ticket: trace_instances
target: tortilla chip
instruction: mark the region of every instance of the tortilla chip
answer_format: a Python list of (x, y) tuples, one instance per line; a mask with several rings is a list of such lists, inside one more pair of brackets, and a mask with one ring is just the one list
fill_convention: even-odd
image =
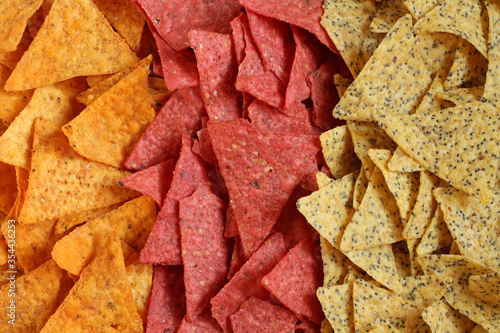
[(337, 92), (339, 96), (339, 98), (343, 98), (342, 97), (345, 93), (352, 82), (352, 80), (347, 78), (345, 78), (339, 74), (334, 74), (334, 83), (337, 90)]
[(339, 248), (342, 237), (346, 226), (352, 218), (355, 211), (352, 207), (352, 195), (354, 190), (355, 178), (353, 174), (349, 174), (341, 179), (337, 180), (305, 197), (301, 198), (297, 201), (297, 208), (306, 218), (309, 223), (318, 231), (320, 235), (330, 242), (334, 246)]
[(24, 53), (28, 48), (33, 39), (28, 30), (24, 30), (24, 33), (15, 51), (11, 52), (0, 52), (0, 64), (7, 67), (11, 70), (15, 70), (14, 69)]
[(381, 4), (377, 9), (376, 13), (370, 25), (370, 30), (375, 33), (387, 33), (400, 18), (409, 13), (409, 11), (404, 4), (402, 0), (384, 0)]
[[(85, 210), (102, 207), (127, 200), (137, 196), (136, 192), (121, 188), (118, 184), (119, 180), (125, 177), (130, 173), (84, 159), (72, 150), (64, 134), (48, 121), (36, 119), (35, 124), (31, 171), (26, 197), (20, 213), (19, 220), (25, 223), (33, 223), (53, 219)], [(82, 188), (82, 183), (87, 185)]]
[(60, 0), (53, 5), (49, 14), (46, 18), (44, 24), (31, 44), (29, 49), (22, 57), (6, 84), (5, 89), (9, 91), (20, 91), (44, 86), (71, 78), (76, 76), (114, 73), (137, 62), (137, 58), (130, 48), (112, 28), (91, 0), (78, 0), (74, 1)]
[(487, 47), (488, 16), (482, 2), (478, 0), (473, 0), (465, 2), (457, 0), (442, 1), (429, 11), (415, 24), (415, 32), (446, 32), (458, 35), (473, 45), (486, 57), (488, 53)]
[(347, 226), (342, 237), (340, 247), (341, 251), (360, 250), (384, 244), (389, 244), (394, 243), (403, 239), (402, 234), (403, 226), (398, 207), (384, 180), (382, 173), (377, 167), (371, 178), (363, 200)]
[(142, 320), (135, 307), (133, 295), (128, 282), (124, 264), (124, 259), (117, 233), (114, 233), (92, 262), (82, 273), (79, 279), (57, 310), (50, 318), (41, 332), (64, 331), (99, 331), (112, 327), (123, 332), (143, 332)]
[(468, 287), (469, 293), (479, 298), (483, 299), (492, 303), (498, 303), (500, 300), (500, 277), (498, 272), (494, 272), (481, 275), (471, 275), (469, 278), (469, 283)]
[(347, 269), (348, 261), (347, 257), (334, 247), (323, 237), (321, 237), (321, 252), (323, 263), (323, 273), (324, 279), (323, 286), (328, 287), (333, 286), (344, 280), (347, 273)]
[(444, 220), (443, 215), (441, 208), (437, 207), (433, 216), (428, 226), (423, 235), (421, 240), (416, 249), (417, 254), (420, 255), (430, 254), (437, 250), (441, 249), (452, 244), (453, 239)]
[(455, 53), (455, 59), (444, 84), (444, 88), (448, 88), (457, 87), (463, 84), (471, 81), (476, 78), (480, 78), (483, 80), (488, 68), (488, 59), (476, 49), (474, 45), (473, 45), (463, 38), (460, 38)]
[(113, 28), (127, 43), (134, 52), (139, 50), (142, 34), (145, 24), (145, 20), (140, 10), (133, 2), (126, 0), (93, 0), (94, 3), (106, 18)]
[(475, 87), (467, 88), (462, 88), (446, 89), (438, 94), (438, 97), (451, 102), (456, 105), (468, 104), (476, 101), (480, 101), (483, 95), (484, 91), (484, 86), (479, 86)]
[(5, 52), (11, 52), (15, 51), (22, 37), (27, 25), (27, 21), (38, 9), (44, 0), (28, 1), (5, 0), (7, 1), (2, 1), (0, 8), (0, 14), (3, 23), (0, 32), (0, 51)]
[(321, 25), (325, 28), (351, 72), (354, 78), (358, 76), (382, 40), (384, 35), (372, 32), (370, 29), (371, 22), (376, 13), (376, 7), (372, 1), (358, 1), (356, 2), (332, 0), (326, 0), (323, 5), (324, 13), (321, 19)]
[(400, 276), (404, 277), (411, 276), (411, 263), (409, 247), (411, 245), (406, 241), (401, 241), (392, 244), (392, 251), (395, 258), (396, 269)]
[(414, 160), (405, 153), (402, 149), (398, 147), (393, 153), (392, 157), (387, 165), (388, 170), (394, 172), (416, 172), (426, 170), (421, 166)]
[(497, 236), (500, 231), (500, 226), (498, 218), (498, 214), (493, 214), (490, 212), (497, 210), (500, 204), (500, 191), (498, 188), (494, 193), (492, 201), (488, 204), (482, 204), (479, 200), (456, 189), (449, 187), (434, 189), (434, 194), (444, 214), (444, 219), (453, 238), (456, 241), (461, 253), (466, 256), (473, 258), (487, 266), (495, 270), (500, 270), (500, 242), (498, 242)]
[(176, 332), (181, 333), (203, 332), (212, 333), (218, 333), (222, 332), (222, 331), (216, 320), (212, 317), (209, 309), (207, 308), (203, 313), (196, 317), (195, 321), (189, 321), (184, 317), (179, 328)]
[(414, 18), (418, 20), (421, 17), (438, 3), (441, 1), (439, 0), (403, 0), (403, 2), (410, 12)]
[(500, 100), (500, 98), (497, 93), (499, 80), (498, 78), (500, 74), (498, 69), (498, 65), (500, 60), (499, 45), (499, 27), (498, 23), (500, 19), (500, 5), (496, 2), (488, 0), (483, 2), (486, 6), (489, 22), (488, 45), (488, 70), (486, 73), (486, 79), (483, 97), (483, 101), (491, 103), (497, 107)]
[(323, 133), (320, 137), (322, 147), (322, 151), (326, 162), (332, 175), (335, 179), (339, 179), (352, 172), (358, 170), (361, 165), (359, 160), (355, 154), (350, 132), (346, 124), (342, 126), (339, 126)]
[(345, 284), (341, 285), (328, 287), (319, 287), (316, 293), (317, 297), (321, 304), (326, 317), (330, 323), (332, 327), (335, 327), (335, 332), (348, 333), (354, 331), (354, 318), (352, 294), (352, 284)]
[[(373, 121), (376, 114), (410, 114), (416, 109), (421, 99), (432, 82), (431, 76), (433, 64), (427, 62), (429, 49), (422, 47), (430, 36), (414, 36), (411, 16), (408, 14), (403, 17), (394, 25), (356, 79), (349, 87), (333, 111), (334, 117), (348, 120), (367, 121)], [(380, 68), (384, 69), (382, 73), (392, 78), (388, 81), (382, 81), (378, 79), (381, 74)]]
[(84, 225), (77, 228), (67, 236), (56, 243), (52, 252), (52, 256), (59, 266), (63, 268), (72, 274), (79, 275), (82, 271), (91, 261), (99, 250), (108, 240), (113, 231), (118, 232), (119, 238), (139, 252), (142, 249), (155, 221), (156, 215), (156, 205), (153, 200), (145, 196), (143, 196), (127, 202), (121, 206), (114, 210), (94, 218)]
[(406, 152), (428, 170), (447, 181), (453, 186), (475, 196), (484, 203), (491, 201), (498, 163), (498, 150), (500, 135), (493, 116), (497, 111), (487, 103), (475, 102), (442, 111), (426, 114), (404, 115), (389, 115), (380, 117), (381, 125), (386, 131), (402, 148)]
[(16, 172), (14, 167), (10, 165), (0, 162), (0, 211), (8, 215), (16, 200), (17, 194), (17, 187)]
[(11, 124), (7, 130), (0, 138), (0, 160), (11, 165), (21, 167), (26, 169), (30, 169), (30, 165), (33, 134), (33, 124), (36, 118), (41, 117), (50, 121), (59, 128), (72, 119), (74, 115), (69, 98), (60, 90), (51, 85), (42, 88), (36, 89), (30, 102)]
[(109, 212), (119, 207), (122, 203), (118, 203), (109, 206), (92, 209), (61, 217), (57, 221), (54, 232), (57, 235), (63, 235), (70, 231), (75, 227), (83, 224), (99, 216)]
[(16, 280), (11, 280), (0, 288), (0, 308), (1, 310), (0, 319), (4, 323), (0, 329), (0, 332), (39, 332), (56, 309), (58, 305), (58, 297), (61, 287), (61, 281), (63, 277), (63, 272), (52, 259), (35, 270), (21, 276), (12, 272), (9, 278), (16, 277)]
[(138, 257), (135, 261), (127, 265), (125, 269), (134, 299), (135, 306), (141, 318), (143, 323), (146, 323), (151, 292), (153, 273), (153, 266), (151, 265), (139, 263)]
[(471, 330), (476, 324), (451, 307), (446, 301), (442, 300), (434, 303), (422, 311), (422, 316), (433, 332), (440, 333), (448, 332), (451, 333), (458, 333)]
[(2, 102), (0, 105), (0, 123), (5, 126), (8, 126), (19, 114), (26, 106), (30, 100), (33, 94), (33, 90), (29, 90), (17, 92), (9, 92), (5, 91), (4, 87), (5, 83), (11, 74), (11, 70), (3, 65), (0, 65), (0, 98)]
[(361, 204), (362, 201), (367, 189), (369, 180), (368, 179), (364, 170), (365, 169), (360, 169), (360, 171), (355, 183), (353, 197), (353, 205), (352, 205), (354, 209), (358, 209)]
[(147, 81), (147, 74), (142, 68), (138, 68), (102, 95), (74, 119), (64, 126), (62, 130), (68, 138), (71, 146), (81, 155), (89, 159), (119, 168), (123, 168), (124, 163), (140, 136), (155, 116), (155, 111), (151, 107), (151, 103)]

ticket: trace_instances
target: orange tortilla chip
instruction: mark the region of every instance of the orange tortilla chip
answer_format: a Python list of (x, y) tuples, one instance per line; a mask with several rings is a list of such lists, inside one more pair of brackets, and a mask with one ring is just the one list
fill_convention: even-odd
[(56, 126), (60, 127), (72, 119), (74, 115), (69, 98), (60, 90), (51, 85), (45, 87), (36, 89), (31, 100), (24, 109), (9, 126), (7, 130), (0, 138), (0, 160), (8, 164), (28, 169), (30, 168), (31, 153), (33, 136), (33, 124), (35, 119), (39, 117), (49, 120)]
[(97, 217), (113, 210), (119, 207), (122, 204), (120, 203), (98, 208), (80, 212), (70, 215), (59, 218), (56, 224), (55, 229), (55, 234), (61, 235), (69, 231), (74, 227), (85, 223)]
[(78, 116), (61, 129), (68, 138), (71, 145), (79, 154), (89, 159), (119, 168), (123, 168), (123, 164), (143, 132), (155, 116), (155, 112), (151, 105), (146, 70), (138, 68), (103, 94), (90, 105)]
[(84, 225), (77, 228), (67, 236), (61, 239), (54, 247), (51, 255), (60, 266), (72, 274), (79, 275), (94, 257), (100, 247), (104, 245), (113, 231), (117, 231), (121, 240), (139, 252), (143, 247), (154, 223), (156, 220), (156, 203), (147, 196), (143, 196), (127, 202), (115, 210), (95, 218)]
[(0, 103), (0, 122), (7, 126), (13, 121), (26, 106), (30, 100), (33, 94), (33, 90), (24, 91), (18, 92), (8, 92), (4, 90), (5, 83), (11, 74), (11, 70), (3, 65), (0, 65), (0, 99), (3, 103)]
[(135, 307), (133, 295), (127, 280), (122, 252), (118, 235), (114, 233), (93, 261), (82, 273), (80, 278), (54, 314), (50, 318), (41, 332), (45, 333), (52, 332), (100, 332), (109, 330), (113, 328), (119, 332), (143, 332), (142, 320)]
[(42, 4), (43, 0), (35, 0), (31, 1), (21, 0), (4, 0), (0, 2), (0, 16), (2, 19), (2, 23), (0, 27), (0, 51), (7, 52), (11, 52), (15, 51), (25, 31), (28, 19), (35, 13)]
[(137, 196), (138, 193), (119, 186), (118, 181), (131, 173), (87, 160), (79, 155), (70, 147), (66, 137), (58, 128), (48, 121), (37, 119), (35, 123), (34, 138), (30, 177), (25, 199), (19, 215), (20, 222), (33, 223), (54, 219), (81, 211), (102, 207), (125, 201)]
[(0, 211), (6, 214), (8, 214), (10, 210), (13, 206), (15, 202), (17, 195), (17, 185), (15, 169), (14, 167), (0, 162)]
[(110, 74), (118, 71), (137, 62), (137, 58), (126, 43), (113, 29), (91, 0), (57, 0), (53, 5), (40, 30), (14, 70), (6, 85), (6, 91), (17, 91), (40, 87), (78, 76), (89, 75)]
[[(9, 296), (10, 282), (2, 286), (0, 290), (0, 319), (2, 323), (1, 332), (39, 332), (56, 309), (58, 304), (58, 295), (61, 288), (61, 282), (64, 273), (52, 259), (35, 270), (29, 273), (19, 277), (15, 281), (15, 307), (12, 312), (9, 307), (13, 298)], [(9, 321), (13, 319), (9, 314), (14, 313), (13, 326)]]

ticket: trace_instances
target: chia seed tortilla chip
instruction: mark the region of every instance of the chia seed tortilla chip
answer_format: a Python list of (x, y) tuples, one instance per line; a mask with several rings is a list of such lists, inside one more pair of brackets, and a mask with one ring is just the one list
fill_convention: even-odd
[(370, 30), (375, 33), (387, 33), (397, 21), (399, 19), (410, 12), (407, 9), (402, 0), (384, 0), (378, 8), (376, 13), (370, 25)]
[(398, 147), (393, 153), (392, 157), (389, 161), (387, 165), (388, 170), (395, 172), (417, 172), (426, 170), (421, 166), (414, 160), (405, 153), (402, 149)]
[(224, 224), (225, 212), (227, 204), (215, 195), (211, 193), (209, 189), (199, 186), (192, 195), (179, 201), (179, 218), (181, 241), (182, 257), (184, 268), (184, 280), (186, 291), (186, 301), (187, 305), (186, 320), (192, 321), (201, 314), (211, 299), (225, 283), (227, 274), (229, 270), (229, 260), (230, 250), (228, 241), (224, 237)]
[(344, 94), (345, 92), (348, 88), (352, 81), (351, 79), (346, 78), (339, 74), (334, 74), (334, 83), (338, 93), (340, 99)]
[(105, 92), (84, 110), (74, 119), (65, 125), (62, 130), (69, 140), (71, 146), (81, 155), (91, 160), (119, 168), (124, 168), (124, 162), (145, 129), (155, 116), (155, 112), (151, 105), (146, 72), (141, 68), (137, 68), (114, 86)]
[(491, 103), (496, 106), (497, 106), (500, 101), (500, 97), (497, 92), (498, 86), (498, 78), (500, 74), (497, 67), (500, 60), (500, 54), (499, 50), (500, 42), (499, 22), (500, 18), (500, 9), (499, 4), (493, 1), (486, 0), (484, 2), (487, 10), (489, 23), (488, 44), (488, 70), (486, 73), (486, 79), (483, 97), (483, 101)]
[[(46, 221), (85, 210), (102, 207), (132, 199), (137, 196), (136, 192), (122, 188), (118, 185), (119, 180), (125, 177), (130, 173), (84, 159), (72, 150), (64, 134), (48, 121), (37, 119), (35, 125), (32, 158), (28, 189), (18, 218), (21, 223), (32, 223)], [(81, 184), (87, 185), (83, 188)]]
[(321, 252), (323, 264), (323, 286), (326, 287), (334, 286), (341, 283), (344, 279), (347, 273), (347, 268), (349, 260), (344, 254), (337, 249), (325, 238), (321, 236), (320, 244), (321, 248)]
[(0, 160), (11, 165), (21, 167), (26, 169), (30, 169), (32, 143), (33, 137), (33, 124), (36, 118), (41, 117), (52, 122), (56, 126), (61, 127), (73, 118), (75, 114), (71, 106), (69, 98), (60, 90), (51, 85), (45, 87), (36, 89), (29, 103), (10, 125), (7, 130), (0, 138)]
[(416, 249), (416, 253), (419, 255), (423, 255), (430, 254), (438, 250), (449, 246), (453, 243), (453, 239), (444, 220), (442, 210), (438, 206), (435, 211), (434, 215), (431, 220), (420, 241)]
[(244, 251), (247, 257), (257, 249), (262, 242), (266, 238), (293, 190), (305, 174), (316, 161), (315, 156), (318, 150), (311, 136), (279, 132), (259, 131), (243, 119), (229, 123), (208, 122), (208, 127), (221, 172), (229, 192), (230, 200), (230, 206), (234, 211)]
[(234, 85), (238, 72), (238, 67), (236, 59), (232, 50), (233, 46), (229, 35), (208, 32), (196, 30), (192, 30), (188, 35), (191, 46), (195, 52), (200, 80), (200, 85), (201, 95), (210, 120), (229, 121), (239, 118), (241, 114), (242, 95), (235, 89)]
[(359, 169), (361, 165), (360, 161), (355, 154), (351, 135), (347, 125), (343, 125), (334, 128), (321, 134), (320, 138), (322, 147), (322, 152), (325, 158), (326, 163), (332, 175), (335, 179), (339, 179), (352, 172)]
[(293, 313), (286, 309), (255, 297), (253, 297), (243, 303), (238, 311), (230, 316), (233, 330), (235, 333), (239, 333), (253, 331), (272, 332), (285, 332), (292, 331), (295, 327), (296, 323), (298, 319)]
[(245, 263), (211, 301), (212, 309), (212, 315), (224, 330), (230, 329), (231, 325), (229, 316), (237, 311), (240, 305), (252, 296), (260, 298), (264, 300), (268, 299), (266, 290), (262, 286), (260, 282), (263, 277), (272, 270), (275, 266), (286, 253), (286, 249), (284, 243), (282, 235), (277, 232), (268, 238), (261, 246)]
[(474, 87), (468, 88), (463, 88), (447, 89), (442, 92), (438, 94), (438, 97), (450, 102), (456, 105), (468, 104), (473, 102), (480, 101), (484, 93), (484, 86), (478, 86)]
[(476, 49), (476, 47), (463, 38), (459, 38), (457, 47), (455, 53), (455, 58), (444, 83), (444, 88), (458, 87), (465, 83), (469, 82), (476, 78), (484, 76), (487, 72), (488, 66), (488, 59)]
[(417, 20), (419, 19), (431, 9), (438, 3), (441, 1), (439, 0), (403, 0), (403, 2), (414, 18)]
[(106, 244), (98, 253), (96, 257), (82, 273), (79, 279), (61, 304), (45, 325), (41, 332), (64, 331), (97, 331), (112, 327), (122, 332), (143, 332), (142, 320), (135, 307), (133, 295), (128, 282), (126, 274), (123, 255), (118, 236), (115, 232)]
[(492, 303), (498, 303), (500, 300), (500, 278), (498, 272), (489, 273), (480, 275), (471, 275), (469, 278), (469, 283), (468, 287), (469, 293), (479, 298), (483, 299)]
[(398, 143), (401, 148), (424, 167), (448, 182), (453, 186), (475, 196), (483, 203), (487, 203), (491, 200), (498, 166), (499, 133), (497, 124), (498, 116), (495, 110), (487, 103), (476, 102), (426, 114), (380, 116), (379, 121), (388, 134)]
[(355, 183), (354, 191), (353, 196), (353, 207), (354, 209), (358, 209), (361, 204), (362, 201), (367, 189), (369, 180), (366, 175), (365, 171), (361, 168), (360, 171)]
[(332, 327), (335, 327), (335, 332), (348, 333), (354, 331), (354, 317), (352, 293), (352, 284), (347, 283), (345, 284), (337, 285), (329, 287), (318, 287), (316, 294), (318, 299), (322, 305), (322, 309), (326, 316)]
[(475, 323), (454, 309), (442, 299), (441, 301), (437, 301), (424, 309), (422, 313), (422, 317), (433, 331), (434, 332), (443, 332), (447, 331), (451, 333), (456, 332), (470, 331), (475, 325)]
[(0, 29), (0, 52), (11, 52), (15, 51), (23, 35), (26, 28), (28, 19), (34, 14), (42, 4), (43, 0), (30, 1), (18, 0), (7, 0), (1, 2), (0, 9), (0, 14), (3, 23)]
[(5, 88), (9, 91), (20, 91), (44, 86), (78, 76), (108, 74), (117, 72), (139, 61), (125, 42), (112, 28), (91, 0), (59, 0), (54, 3), (42, 27), (26, 52), (20, 60), (6, 84)]
[(132, 189), (150, 197), (161, 207), (163, 205), (164, 199), (170, 187), (176, 162), (176, 159), (170, 159), (148, 168), (134, 173), (125, 178), (120, 181), (120, 185)]
[(199, 87), (177, 90), (163, 107), (155, 118), (150, 124), (140, 138), (125, 162), (125, 168), (136, 170), (141, 170), (178, 156), (182, 145), (182, 138), (184, 134), (191, 134), (201, 128), (201, 118), (206, 114), (200, 94)]

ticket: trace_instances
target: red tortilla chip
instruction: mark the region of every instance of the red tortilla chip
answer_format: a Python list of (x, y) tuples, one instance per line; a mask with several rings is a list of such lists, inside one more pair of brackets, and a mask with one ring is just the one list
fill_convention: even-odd
[(280, 260), (284, 256), (286, 252), (282, 235), (278, 233), (275, 233), (265, 241), (262, 245), (249, 259), (234, 276), (219, 292), (211, 301), (212, 309), (212, 314), (224, 330), (228, 330), (231, 326), (229, 316), (237, 311), (240, 305), (248, 299), (253, 296), (263, 299), (267, 299), (267, 293), (260, 283), (260, 281)]
[(237, 236), (238, 236), (238, 230), (236, 222), (236, 217), (235, 219), (234, 213), (232, 209), (228, 207), (226, 215), (226, 224), (224, 236), (227, 238), (233, 238)]
[(323, 14), (323, 0), (265, 0), (240, 0), (240, 3), (248, 9), (249, 9), (264, 16), (274, 18), (300, 27), (307, 30), (316, 35), (317, 38), (331, 50), (338, 54), (338, 51), (324, 28), (320, 24), (321, 17)]
[(185, 134), (190, 134), (201, 128), (201, 118), (206, 114), (203, 106), (198, 87), (193, 87), (176, 91), (150, 124), (137, 143), (132, 152), (125, 162), (125, 166), (129, 169), (139, 170), (147, 168), (172, 158), (178, 156), (182, 145), (182, 136)]
[(261, 331), (262, 332), (290, 332), (294, 330), (298, 318), (290, 311), (280, 306), (272, 304), (255, 297), (254, 296), (241, 305), (240, 309), (230, 317), (234, 333), (253, 332)]
[(283, 108), (285, 100), (285, 88), (281, 82), (274, 73), (265, 69), (260, 55), (256, 45), (251, 36), (248, 19), (244, 16), (241, 16), (240, 24), (244, 33), (245, 45), (245, 56), (240, 64), (237, 79), (235, 85), (236, 89), (249, 94), (277, 108)]
[(344, 123), (344, 122), (334, 118), (332, 112), (333, 109), (340, 99), (332, 77), (339, 72), (339, 62), (338, 58), (335, 54), (307, 77), (308, 81), (311, 87), (311, 97), (313, 104), (313, 124), (324, 130), (329, 130)]
[(324, 317), (321, 305), (316, 297), (316, 289), (322, 285), (323, 280), (321, 258), (318, 249), (318, 244), (308, 239), (304, 239), (299, 244), (289, 251), (273, 270), (262, 279), (262, 285), (281, 301), (286, 306), (298, 315), (305, 316), (320, 325)]
[(310, 167), (316, 163), (315, 156), (319, 149), (310, 136), (279, 132), (259, 131), (245, 120), (239, 120), (229, 123), (209, 122), (208, 126), (214, 149), (218, 159), (222, 175), (226, 183), (231, 201), (231, 205), (237, 221), (239, 233), (246, 256), (250, 256), (260, 245), (269, 234), (275, 222), (293, 190)]
[(208, 129), (204, 128), (197, 132), (197, 136), (198, 140), (196, 140), (193, 146), (193, 152), (199, 156), (205, 161), (213, 165), (218, 165), (217, 159), (214, 153)]
[(183, 270), (182, 266), (170, 266), (154, 265), (153, 278), (146, 330), (148, 332), (176, 332), (180, 325), (186, 310), (186, 302), (184, 290), (183, 275)]
[(193, 143), (190, 137), (185, 136), (183, 140), (183, 145), (180, 156), (175, 167), (173, 179), (163, 205), (144, 248), (141, 252), (140, 257), (141, 262), (146, 263), (178, 265), (182, 264), (179, 223), (179, 200), (188, 197), (200, 186), (210, 186), (210, 180), (208, 175), (206, 163), (193, 153), (191, 149)]
[(214, 0), (210, 1), (198, 0), (172, 0), (168, 1), (144, 0), (137, 0), (153, 24), (155, 28), (165, 41), (175, 50), (183, 50), (189, 46), (188, 31), (196, 29), (203, 30), (212, 32), (229, 33), (229, 22), (240, 13), (242, 8), (237, 0)]
[(201, 314), (211, 299), (225, 283), (229, 267), (229, 243), (224, 237), (224, 224), (225, 212), (227, 204), (205, 187), (200, 187), (189, 197), (179, 201), (179, 219), (181, 238), (182, 258), (184, 266), (184, 281), (186, 289), (186, 300), (187, 308), (186, 319), (193, 322), (197, 316)]
[(236, 59), (232, 50), (232, 43), (229, 35), (194, 30), (189, 33), (189, 40), (195, 53), (200, 80), (201, 95), (210, 119), (214, 120), (227, 121), (233, 120), (239, 118), (241, 114), (241, 108), (242, 98), (241, 93), (236, 90), (234, 85), (238, 71), (238, 67)]
[(243, 60), (245, 56), (246, 41), (245, 40), (245, 31), (242, 24), (247, 24), (248, 28), (248, 18), (245, 12), (241, 12), (240, 15), (231, 21), (230, 24), (232, 32), (232, 37), (233, 47), (238, 64), (239, 65)]
[(247, 11), (250, 28), (253, 39), (260, 52), (264, 68), (274, 73), (285, 87), (288, 85), (289, 77), (293, 61), (294, 45), (292, 34), (289, 26), (284, 22), (260, 15), (248, 10)]
[(188, 321), (186, 317), (183, 319), (181, 324), (177, 333), (191, 333), (195, 332), (204, 333), (215, 333), (222, 332), (222, 330), (215, 319), (211, 316), (210, 312), (207, 308), (203, 313), (196, 317), (196, 319), (192, 321)]
[(150, 197), (161, 207), (163, 205), (163, 201), (170, 186), (173, 176), (176, 161), (175, 159), (171, 159), (138, 172), (132, 174), (123, 179), (118, 183), (122, 186), (132, 189)]
[(286, 110), (291, 109), (293, 105), (305, 100), (311, 96), (311, 90), (307, 82), (307, 76), (319, 67), (322, 62), (326, 60), (324, 56), (325, 51), (320, 43), (310, 34), (308, 32), (296, 27), (291, 26), (294, 38), (296, 44), (294, 61), (292, 67), (290, 77), (290, 81), (286, 90), (286, 99), (285, 108)]
[(234, 247), (233, 252), (231, 258), (230, 269), (228, 275), (228, 280), (231, 280), (234, 276), (245, 263), (247, 259), (244, 255), (243, 251), (239, 237), (235, 237), (234, 240)]

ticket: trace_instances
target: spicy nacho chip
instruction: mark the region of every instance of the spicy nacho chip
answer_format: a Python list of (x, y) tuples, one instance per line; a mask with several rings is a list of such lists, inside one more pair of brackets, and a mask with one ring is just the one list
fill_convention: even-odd
[(0, 17), (2, 17), (3, 24), (0, 29), (0, 52), (11, 52), (15, 51), (25, 31), (28, 19), (35, 13), (42, 4), (43, 0), (30, 1), (16, 0), (8, 0), (0, 2)]

